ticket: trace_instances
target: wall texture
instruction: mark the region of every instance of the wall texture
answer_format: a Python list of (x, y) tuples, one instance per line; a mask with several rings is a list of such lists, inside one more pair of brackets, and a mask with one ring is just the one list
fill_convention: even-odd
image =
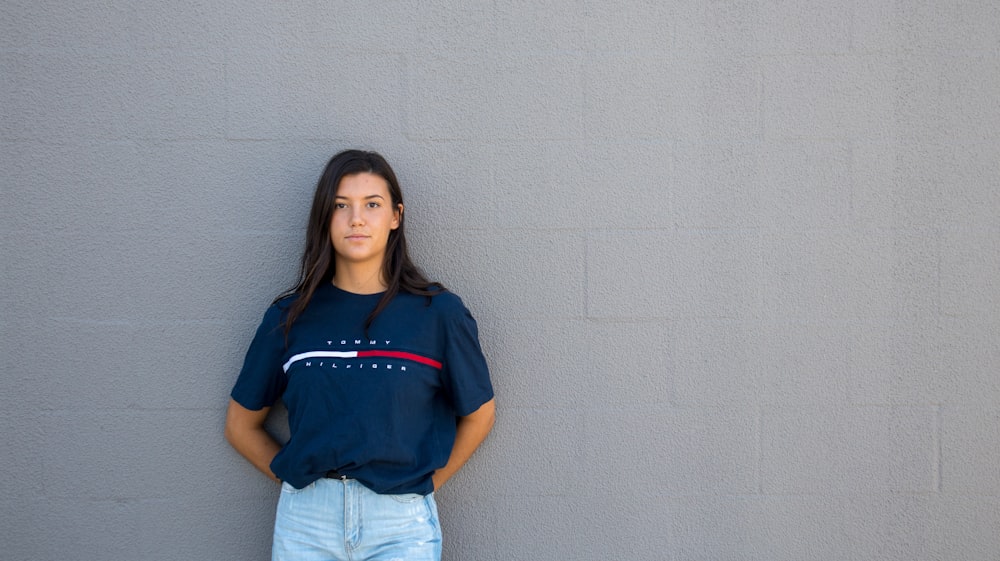
[(372, 147), (386, 154), (405, 183), (412, 249), (427, 272), (461, 294), (478, 318), (501, 406), (497, 429), (465, 471), (439, 493), (449, 560), (1000, 560), (1000, 4), (992, 0), (897, 2), (850, 0), (819, 2), (394, 1), (378, 2), (187, 0), (168, 2), (5, 0), (0, 7), (0, 226), (2, 230), (2, 447), (6, 477), (0, 479), (0, 541), (4, 560), (267, 560), (276, 489), (227, 447), (221, 436), (224, 409), (249, 339), (270, 299), (293, 281), (311, 190), (328, 156), (348, 146)]

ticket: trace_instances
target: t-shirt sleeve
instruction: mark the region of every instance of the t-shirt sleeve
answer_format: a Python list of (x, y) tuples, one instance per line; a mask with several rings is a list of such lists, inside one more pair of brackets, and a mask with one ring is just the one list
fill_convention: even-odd
[(446, 339), (444, 370), (444, 383), (450, 395), (457, 415), (462, 416), (471, 414), (494, 396), (486, 361), (481, 349), (476, 322), (469, 311), (460, 302), (456, 310), (452, 310), (445, 319)]
[(287, 382), (282, 366), (282, 360), (284, 353), (284, 332), (281, 326), (282, 311), (276, 303), (268, 309), (248, 349), (242, 369), (231, 393), (231, 397), (245, 408), (256, 411), (273, 405), (283, 394)]

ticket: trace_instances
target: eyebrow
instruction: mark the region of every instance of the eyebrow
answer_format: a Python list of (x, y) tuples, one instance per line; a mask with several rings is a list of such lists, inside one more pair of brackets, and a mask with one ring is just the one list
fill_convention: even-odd
[[(363, 197), (365, 199), (372, 199), (377, 198), (385, 200), (383, 199), (385, 198), (378, 194), (374, 194)], [(335, 199), (345, 199), (349, 200), (349, 198), (344, 196), (339, 195), (335, 195)]]

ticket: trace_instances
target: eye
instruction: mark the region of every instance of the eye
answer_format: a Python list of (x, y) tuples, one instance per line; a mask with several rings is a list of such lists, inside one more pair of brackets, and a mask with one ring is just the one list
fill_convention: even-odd
[(375, 201), (369, 201), (367, 205), (370, 208), (377, 208), (381, 206), (380, 203), (379, 203)]
[(343, 209), (347, 207), (346, 203), (342, 203), (339, 202), (334, 204), (334, 209)]

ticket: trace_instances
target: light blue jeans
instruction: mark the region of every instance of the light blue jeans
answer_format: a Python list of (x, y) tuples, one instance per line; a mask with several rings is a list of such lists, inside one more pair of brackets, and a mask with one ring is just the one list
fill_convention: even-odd
[(377, 494), (355, 480), (323, 478), (300, 490), (283, 482), (277, 509), (272, 548), (272, 561), (441, 561), (441, 535), (436, 505), (433, 494), (424, 496), (418, 494), (388, 495)]

